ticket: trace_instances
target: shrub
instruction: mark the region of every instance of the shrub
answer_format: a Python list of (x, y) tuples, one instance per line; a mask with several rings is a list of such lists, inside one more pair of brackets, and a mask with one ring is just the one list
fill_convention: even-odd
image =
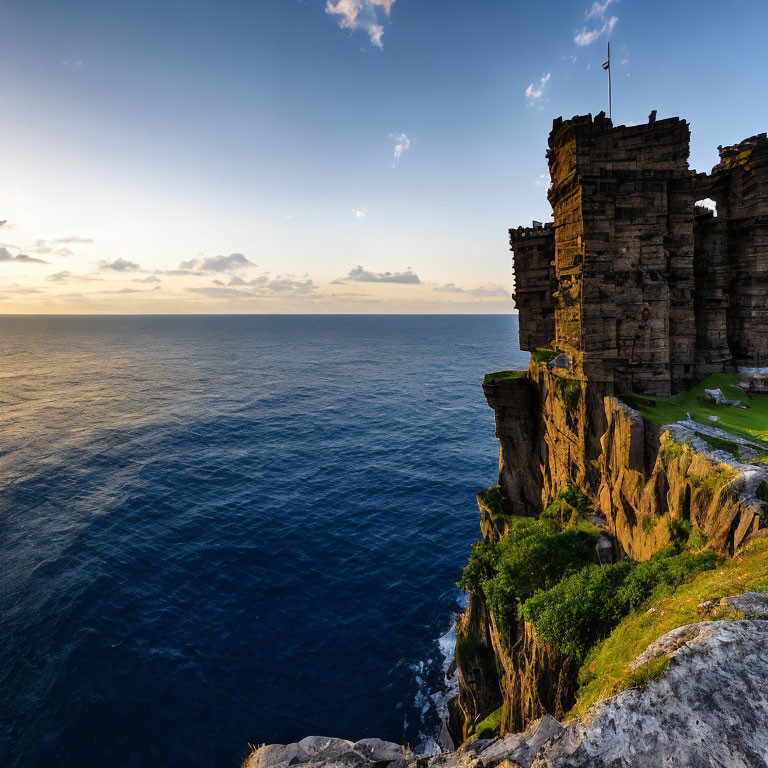
[(572, 411), (577, 409), (581, 398), (581, 382), (575, 379), (570, 379), (562, 386), (562, 393), (563, 399), (568, 409)]
[(607, 566), (589, 565), (551, 588), (534, 594), (524, 605), (523, 613), (526, 620), (534, 624), (541, 638), (572, 657), (581, 660), (595, 643), (607, 637), (624, 617), (651, 599), (657, 599), (702, 572), (714, 568), (720, 560), (713, 552), (674, 554), (674, 547), (667, 547), (642, 564), (626, 561)]
[(540, 519), (550, 521), (560, 529), (584, 519), (592, 510), (590, 499), (575, 486), (571, 484), (560, 490), (553, 501), (541, 514)]
[(510, 517), (508, 536), (498, 543), (480, 542), (473, 545), (469, 562), (458, 584), (464, 590), (482, 590), (491, 611), (502, 629), (509, 632), (519, 617), (520, 605), (538, 590), (551, 588), (566, 575), (577, 571), (591, 558), (599, 531), (588, 523), (581, 521), (562, 530), (550, 520), (521, 517)]

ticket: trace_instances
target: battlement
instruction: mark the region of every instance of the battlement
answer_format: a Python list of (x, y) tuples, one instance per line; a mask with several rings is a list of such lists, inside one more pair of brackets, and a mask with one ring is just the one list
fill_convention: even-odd
[[(553, 342), (572, 357), (578, 373), (613, 390), (665, 395), (687, 388), (698, 378), (739, 365), (768, 366), (768, 138), (764, 133), (720, 150), (720, 161), (710, 174), (697, 174), (688, 167), (690, 136), (688, 123), (678, 117), (658, 120), (654, 111), (645, 125), (616, 127), (603, 113), (554, 120), (547, 153), (551, 179), (548, 196), (554, 212), (554, 225), (510, 230), (510, 245), (514, 255), (521, 347), (527, 350)], [(694, 204), (707, 196), (717, 203), (717, 215)]]

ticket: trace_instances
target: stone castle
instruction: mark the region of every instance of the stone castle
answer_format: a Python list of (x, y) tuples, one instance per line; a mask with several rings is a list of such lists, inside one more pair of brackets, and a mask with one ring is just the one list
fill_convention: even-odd
[[(521, 348), (529, 351), (552, 346), (566, 354), (572, 373), (617, 394), (633, 392), (666, 397), (713, 373), (768, 366), (768, 137), (763, 133), (719, 150), (720, 161), (709, 174), (694, 172), (688, 165), (690, 132), (687, 122), (678, 118), (656, 120), (655, 111), (645, 125), (615, 127), (604, 113), (554, 120), (547, 154), (551, 179), (548, 197), (554, 212), (554, 223), (509, 230), (514, 259)], [(706, 199), (716, 202), (716, 212), (695, 203)]]

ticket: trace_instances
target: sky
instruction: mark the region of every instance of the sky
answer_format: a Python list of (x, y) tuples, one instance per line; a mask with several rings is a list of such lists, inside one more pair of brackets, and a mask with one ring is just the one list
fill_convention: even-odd
[(655, 108), (660, 118), (680, 115), (692, 124), (691, 167), (707, 171), (717, 162), (717, 148), (768, 129), (767, 54), (768, 1), (597, 0), (136, 0), (0, 0), (0, 222), (0, 313), (509, 313), (513, 280), (507, 228), (548, 220), (546, 146), (553, 119), (607, 109), (606, 42), (611, 41), (614, 124), (641, 124)]

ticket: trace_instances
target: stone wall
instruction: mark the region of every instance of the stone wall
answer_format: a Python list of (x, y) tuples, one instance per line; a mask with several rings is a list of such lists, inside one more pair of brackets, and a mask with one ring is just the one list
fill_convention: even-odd
[(550, 223), (544, 227), (509, 229), (510, 247), (514, 254), (515, 290), (513, 297), (519, 313), (519, 334), (520, 348), (529, 351), (550, 345), (555, 337), (554, 306), (555, 279), (554, 272), (554, 227)]
[[(685, 389), (708, 374), (732, 370), (735, 366), (768, 367), (768, 139), (764, 133), (720, 150), (721, 160), (709, 176), (689, 170), (689, 124), (678, 118), (656, 120), (653, 112), (647, 125), (615, 127), (602, 113), (554, 121), (547, 152), (551, 177), (549, 197), (555, 215), (551, 228), (510, 230), (510, 241), (515, 254), (516, 287), (521, 347), (530, 350), (554, 340), (558, 348), (570, 354), (576, 374), (619, 394), (630, 391), (664, 397)], [(709, 197), (717, 202), (717, 218), (696, 207), (695, 200)]]

